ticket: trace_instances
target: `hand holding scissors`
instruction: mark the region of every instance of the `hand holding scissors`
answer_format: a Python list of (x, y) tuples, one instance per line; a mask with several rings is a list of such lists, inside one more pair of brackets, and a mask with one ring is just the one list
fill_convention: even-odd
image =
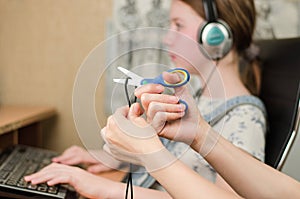
[[(119, 70), (128, 76), (130, 79), (127, 80), (128, 85), (136, 86), (139, 87), (139, 86), (151, 83), (156, 84), (160, 84), (166, 87), (173, 88), (179, 87), (184, 85), (187, 84), (190, 79), (190, 75), (187, 70), (180, 68), (171, 69), (166, 72), (174, 73), (178, 73), (181, 74), (181, 81), (177, 83), (169, 83), (164, 80), (162, 74), (154, 78), (144, 78), (122, 67), (118, 67), (118, 71)], [(125, 84), (126, 80), (127, 79), (113, 79), (114, 82), (118, 83)], [(187, 103), (185, 101), (181, 100), (179, 100), (179, 103), (185, 104), (186, 108), (186, 112), (188, 108), (188, 107)]]

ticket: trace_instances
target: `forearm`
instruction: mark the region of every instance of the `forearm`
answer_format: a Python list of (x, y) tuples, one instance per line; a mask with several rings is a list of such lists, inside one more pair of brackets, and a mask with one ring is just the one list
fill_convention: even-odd
[[(69, 182), (71, 186), (73, 186), (78, 193), (83, 196), (87, 198), (104, 199), (120, 199), (125, 197), (126, 191), (126, 183), (115, 181), (91, 174), (83, 172), (85, 176), (90, 176), (90, 178), (85, 178), (81, 175), (76, 175), (74, 179)], [(133, 198), (137, 198), (150, 199), (154, 198), (169, 199), (172, 197), (166, 192), (135, 186), (133, 186)], [(128, 198), (131, 198), (131, 193), (129, 188), (128, 193)], [(85, 183), (78, 183), (78, 181), (82, 181)]]
[[(152, 198), (169, 199), (171, 198), (169, 194), (166, 192), (156, 190), (152, 189), (135, 186), (133, 186), (133, 198), (154, 199)], [(116, 182), (115, 186), (111, 186), (113, 187), (111, 193), (108, 198), (109, 199), (117, 199), (124, 198), (125, 196), (126, 188), (126, 184), (124, 183)], [(131, 198), (130, 188), (129, 191), (128, 198)]]
[(141, 160), (143, 164), (149, 173), (168, 191), (173, 198), (207, 198), (211, 199), (216, 198), (234, 198), (234, 195), (219, 188), (196, 173), (180, 161), (167, 150), (168, 149), (163, 148), (155, 153), (148, 154), (143, 156)]
[[(300, 197), (300, 184), (296, 181), (263, 163), (255, 159), (251, 156), (239, 149), (212, 130), (211, 128), (206, 136), (207, 143), (203, 141), (204, 145), (208, 143), (208, 148), (211, 148), (210, 152), (205, 154), (205, 158), (214, 168), (230, 185), (239, 194), (244, 197), (249, 198), (291, 198), (289, 197), (295, 198)], [(198, 152), (201, 152), (198, 147)], [(203, 152), (208, 152), (205, 149)]]
[(215, 198), (219, 199), (220, 198), (224, 199), (229, 198), (233, 198), (237, 197), (233, 194), (225, 191), (217, 187), (212, 183), (203, 178), (178, 160), (173, 163), (161, 169), (151, 172), (151, 174), (170, 194), (174, 198), (179, 198), (177, 199), (186, 198), (190, 199), (194, 198), (198, 198), (196, 199), (202, 198), (211, 199)]

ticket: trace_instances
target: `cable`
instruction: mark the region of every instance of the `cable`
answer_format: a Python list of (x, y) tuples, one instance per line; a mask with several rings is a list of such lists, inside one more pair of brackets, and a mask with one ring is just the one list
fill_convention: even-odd
[(128, 92), (128, 80), (132, 78), (128, 77), (125, 79), (125, 85), (124, 83), (125, 87), (125, 92), (126, 98), (129, 106), (130, 108), (131, 104), (130, 98)]
[(193, 97), (198, 101), (199, 101), (199, 99), (203, 93), (206, 88), (208, 84), (211, 79), (212, 76), (216, 69), (218, 64), (218, 60), (217, 59), (216, 63), (213, 68), (208, 77), (206, 82), (205, 82), (203, 87), (198, 89), (194, 95)]
[[(129, 171), (127, 179), (126, 191), (125, 198), (126, 199), (128, 198), (128, 194), (129, 188), (130, 186), (131, 199), (133, 199), (133, 193), (132, 176), (132, 164), (129, 164)], [(132, 78), (128, 77), (127, 77), (125, 81), (125, 93), (126, 97), (129, 107), (130, 107), (132, 103), (131, 102), (128, 92), (128, 80)], [(133, 103), (135, 103), (137, 98), (135, 97), (133, 101)]]

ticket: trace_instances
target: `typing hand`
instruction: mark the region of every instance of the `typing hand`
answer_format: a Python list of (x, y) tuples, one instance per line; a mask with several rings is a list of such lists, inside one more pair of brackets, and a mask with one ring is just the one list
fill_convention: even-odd
[(107, 187), (113, 187), (115, 182), (92, 174), (81, 169), (77, 167), (66, 165), (56, 163), (52, 163), (44, 168), (38, 172), (24, 177), (25, 181), (30, 182), (33, 184), (47, 183), (50, 187), (57, 184), (69, 184), (81, 195), (88, 198), (105, 198), (110, 195), (110, 191), (115, 189), (107, 189)]
[(75, 165), (84, 164), (84, 166), (88, 172), (94, 173), (94, 174), (111, 170), (114, 168), (118, 168), (120, 166), (121, 162), (116, 160), (114, 161), (110, 161), (110, 162), (109, 166), (102, 163), (101, 161), (106, 154), (102, 153), (106, 153), (101, 150), (90, 150), (88, 151), (78, 146), (71, 146), (71, 147), (67, 149), (59, 156), (53, 158), (52, 161), (58, 163), (69, 165)]

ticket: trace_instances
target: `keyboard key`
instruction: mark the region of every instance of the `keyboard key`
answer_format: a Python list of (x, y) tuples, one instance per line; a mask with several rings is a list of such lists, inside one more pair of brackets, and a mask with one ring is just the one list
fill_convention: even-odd
[(9, 180), (5, 183), (8, 185), (10, 185), (14, 186), (18, 183), (17, 182), (16, 180)]
[(27, 188), (29, 189), (36, 190), (38, 186), (37, 185), (29, 184)]
[(0, 179), (6, 179), (9, 174), (9, 172), (5, 171), (0, 171)]
[(47, 190), (47, 186), (38, 186), (37, 190), (39, 191), (46, 192)]
[(48, 193), (56, 194), (58, 192), (58, 188), (54, 186), (52, 186), (48, 188)]
[(17, 185), (19, 187), (23, 187), (23, 188), (27, 187), (27, 183), (25, 182), (18, 182)]

